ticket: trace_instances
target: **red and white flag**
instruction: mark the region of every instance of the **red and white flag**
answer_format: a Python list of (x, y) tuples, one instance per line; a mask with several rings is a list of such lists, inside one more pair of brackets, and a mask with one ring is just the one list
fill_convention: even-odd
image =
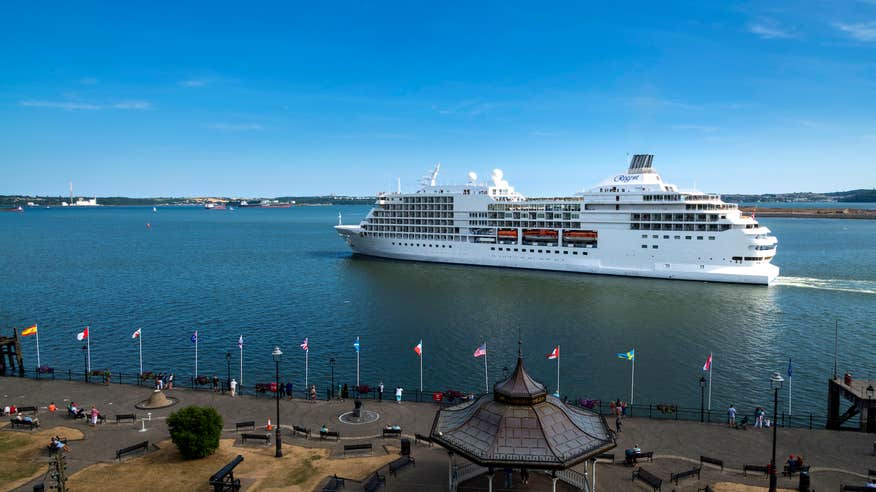
[(306, 339), (300, 345), (301, 348), (305, 351), (309, 351), (309, 349), (308, 338), (304, 338)]
[(78, 333), (77, 336), (77, 340), (80, 341), (84, 340), (88, 338), (88, 332), (89, 328), (90, 327), (86, 326), (83, 332)]
[(704, 371), (708, 371), (711, 369), (712, 361), (712, 354), (710, 353), (702, 369)]
[(550, 360), (558, 359), (560, 355), (559, 346), (556, 346), (550, 354), (547, 354), (546, 358)]
[(140, 337), (141, 335), (141, 329), (137, 329), (132, 335), (132, 339), (136, 339)]
[(474, 357), (476, 358), (481, 356), (485, 356), (487, 354), (486, 343), (485, 341), (484, 343), (477, 348), (474, 352)]
[(420, 340), (418, 344), (414, 347), (414, 351), (418, 356), (422, 356), (422, 340)]

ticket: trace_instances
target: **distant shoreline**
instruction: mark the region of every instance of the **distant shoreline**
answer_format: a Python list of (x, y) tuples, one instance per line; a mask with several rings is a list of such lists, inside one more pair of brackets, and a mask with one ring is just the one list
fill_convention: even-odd
[(752, 213), (756, 216), (765, 217), (788, 218), (819, 218), (842, 219), (876, 219), (876, 210), (840, 208), (763, 208), (747, 206), (745, 207), (740, 207), (740, 210), (747, 213)]

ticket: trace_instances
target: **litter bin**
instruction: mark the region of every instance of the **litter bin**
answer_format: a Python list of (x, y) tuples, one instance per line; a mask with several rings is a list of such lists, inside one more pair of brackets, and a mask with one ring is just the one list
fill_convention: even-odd
[(401, 455), (405, 456), (410, 455), (411, 451), (411, 442), (409, 438), (402, 438), (400, 442), (401, 442), (401, 452), (400, 450)]
[(799, 475), (799, 483), (798, 490), (801, 492), (810, 492), (810, 475), (808, 471), (801, 471)]

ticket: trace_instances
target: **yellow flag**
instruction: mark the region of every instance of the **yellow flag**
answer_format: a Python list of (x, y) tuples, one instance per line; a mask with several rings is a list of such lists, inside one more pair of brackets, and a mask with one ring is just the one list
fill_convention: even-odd
[(21, 336), (28, 336), (32, 335), (37, 334), (37, 326), (36, 324), (32, 326), (27, 328), (22, 331)]

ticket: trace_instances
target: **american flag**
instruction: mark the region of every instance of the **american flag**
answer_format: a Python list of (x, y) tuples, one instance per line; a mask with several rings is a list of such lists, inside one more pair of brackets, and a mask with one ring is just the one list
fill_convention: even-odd
[(486, 343), (485, 341), (484, 343), (477, 348), (474, 352), (473, 356), (476, 358), (481, 356), (485, 356), (487, 354)]
[(309, 351), (308, 338), (305, 338), (303, 342), (303, 343), (300, 344), (300, 347), (305, 351)]

